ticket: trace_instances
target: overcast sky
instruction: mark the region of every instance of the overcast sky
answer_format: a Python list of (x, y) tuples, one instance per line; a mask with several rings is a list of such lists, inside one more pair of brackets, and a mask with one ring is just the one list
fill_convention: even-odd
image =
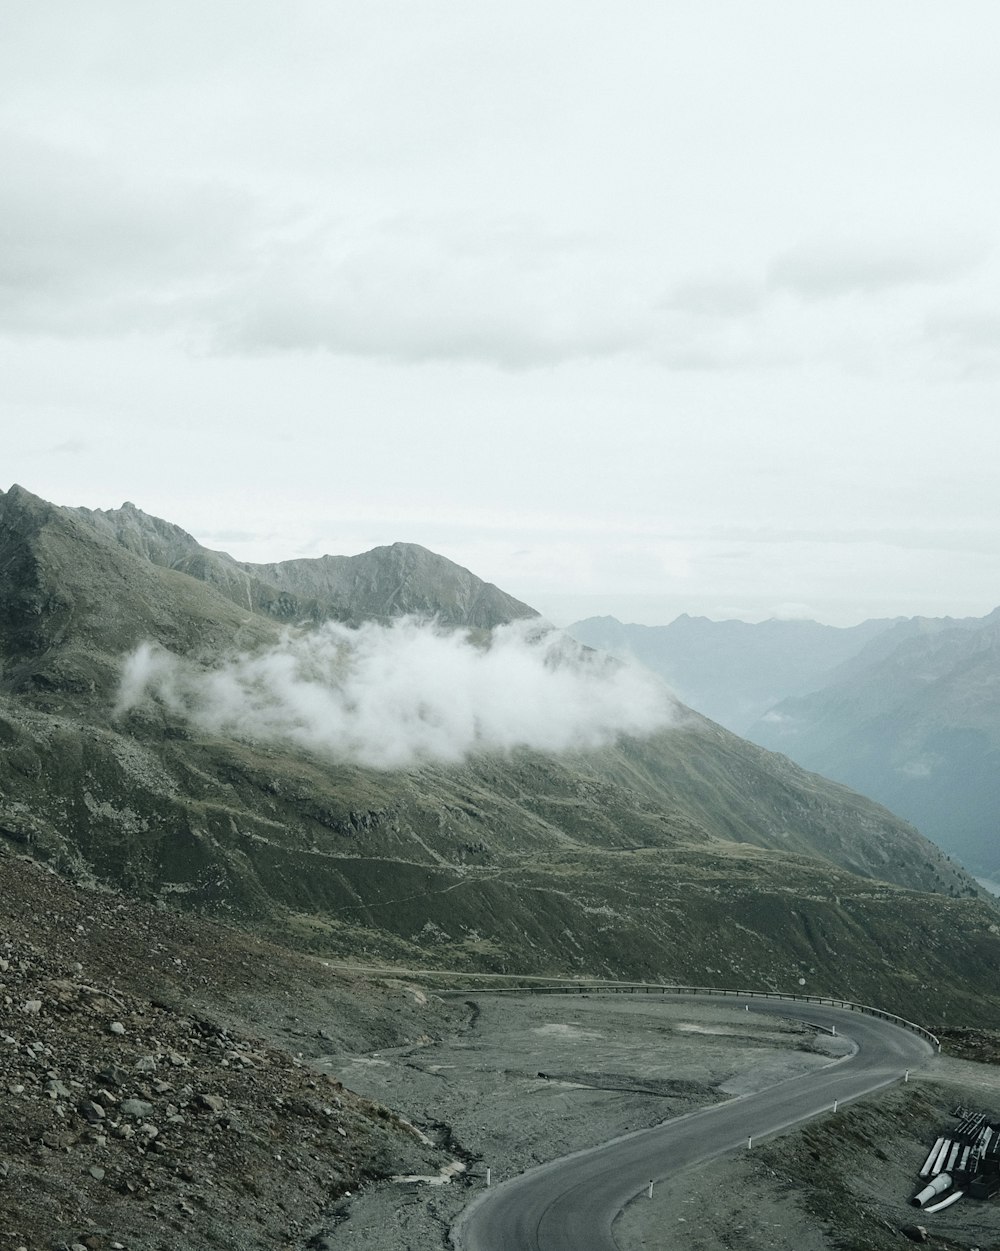
[(984, 2), (741, 0), (452, 0), (87, 0), (0, 0), (0, 409), (5, 489), (15, 482), (57, 503), (117, 508), (126, 498), (244, 560), (355, 552), (397, 540), (424, 543), (563, 623), (600, 612), (655, 625), (686, 611), (718, 618), (808, 615), (840, 625), (891, 614), (983, 614), (1000, 603), (1000, 4)]

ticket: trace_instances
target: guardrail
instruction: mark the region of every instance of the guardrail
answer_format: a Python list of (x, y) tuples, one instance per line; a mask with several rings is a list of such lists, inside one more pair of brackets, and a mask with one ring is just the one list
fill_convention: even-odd
[(721, 996), (748, 999), (763, 999), (820, 1004), (857, 1012), (882, 1019), (915, 1033), (925, 1039), (940, 1053), (941, 1040), (919, 1024), (872, 1006), (832, 997), (749, 990), (732, 990), (716, 988), (638, 983), (592, 982), (573, 982), (563, 984), (540, 986), (516, 986), (441, 990), (434, 993), (443, 996), (482, 994), (556, 994), (632, 993)]

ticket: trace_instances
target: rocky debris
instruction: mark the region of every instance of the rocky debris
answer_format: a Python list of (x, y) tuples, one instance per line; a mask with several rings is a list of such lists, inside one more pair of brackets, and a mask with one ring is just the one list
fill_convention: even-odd
[(853, 1103), (833, 1115), (809, 1122), (794, 1134), (768, 1140), (752, 1153), (753, 1166), (777, 1182), (781, 1188), (797, 1195), (805, 1211), (835, 1233), (836, 1245), (866, 1251), (890, 1251), (910, 1240), (944, 1251), (995, 1251), (1000, 1245), (996, 1240), (997, 1218), (990, 1204), (963, 1203), (933, 1215), (926, 1225), (910, 1205), (914, 1190), (913, 1178), (951, 1111), (957, 1087), (920, 1079), (897, 1085)]
[(1000, 1029), (965, 1028), (943, 1025), (935, 1025), (932, 1030), (941, 1040), (943, 1053), (962, 1059), (991, 1064), (1000, 1064)]
[[(369, 1180), (408, 1171), (436, 1172), (446, 1159), (385, 1108), (351, 1094), (335, 1077), (312, 1071), (301, 1057), (249, 1035), (205, 1010), (204, 999), (219, 971), (206, 961), (199, 985), (201, 1004), (178, 988), (150, 999), (149, 947), (169, 945), (155, 938), (156, 916), (113, 895), (76, 890), (22, 858), (0, 855), (0, 1251), (57, 1249), (189, 1251), (195, 1243), (240, 1251), (301, 1247), (328, 1228), (332, 1209)], [(235, 951), (219, 961), (225, 979), (227, 961), (241, 963)], [(282, 970), (280, 997), (290, 984)], [(165, 933), (177, 922), (162, 918)]]

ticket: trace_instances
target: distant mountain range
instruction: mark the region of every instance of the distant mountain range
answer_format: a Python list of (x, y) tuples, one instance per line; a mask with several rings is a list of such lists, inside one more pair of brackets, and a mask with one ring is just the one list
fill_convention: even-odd
[(635, 659), (662, 677), (682, 701), (737, 734), (743, 735), (781, 699), (812, 691), (824, 682), (826, 675), (896, 624), (893, 619), (871, 620), (846, 630), (809, 621), (775, 620), (752, 624), (736, 620), (717, 621), (683, 614), (665, 627), (625, 624), (610, 616), (590, 618), (571, 625), (566, 632), (581, 642), (624, 659)]
[(694, 707), (770, 750), (783, 752), (801, 765), (867, 794), (911, 822), (982, 877), (1000, 881), (1000, 609), (983, 618), (874, 620), (846, 630), (803, 621), (771, 621), (753, 625), (683, 617), (664, 627), (627, 626), (610, 618), (589, 619), (569, 628), (573, 637), (621, 656), (633, 655), (663, 677)]
[(1000, 609), (979, 620), (916, 620), (900, 623), (828, 677), (826, 683), (813, 694), (782, 700), (753, 726), (748, 733), (757, 742), (870, 795), (920, 827), (923, 832), (981, 876), (1000, 882)]
[[(489, 652), (508, 622), (534, 621), (534, 610), (428, 550), (404, 542), (357, 556), (254, 566), (201, 547), (189, 534), (130, 505), (106, 512), (55, 506), (16, 486), (0, 497), (0, 839), (68, 875), (176, 906), (220, 915), (287, 943), (355, 958), (473, 970), (626, 976), (830, 991), (924, 1017), (942, 1012), (972, 1020), (996, 1017), (1000, 934), (997, 912), (969, 876), (923, 837), (883, 808), (678, 706), (672, 727), (589, 750), (545, 751), (512, 745), (454, 759), (379, 770), (231, 719), (210, 723), (190, 716), (192, 692), (205, 685), (229, 698), (239, 685), (238, 712), (263, 700), (270, 667), (288, 665), (287, 638), (316, 639), (329, 621), (358, 625), (414, 613), (471, 632), (473, 646)], [(126, 659), (145, 645), (152, 664), (183, 664), (187, 687), (167, 675), (155, 699), (122, 712), (119, 694)], [(552, 663), (561, 670), (588, 664), (586, 652), (567, 646)]]

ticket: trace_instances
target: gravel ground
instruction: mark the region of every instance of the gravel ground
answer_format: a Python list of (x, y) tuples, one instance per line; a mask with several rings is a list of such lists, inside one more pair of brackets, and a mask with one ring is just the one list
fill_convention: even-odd
[[(367, 1188), (351, 1202), (350, 1218), (323, 1244), (332, 1250), (351, 1246), (373, 1251), (427, 1251), (448, 1246), (447, 1229), (490, 1168), (496, 1181), (547, 1159), (824, 1065), (844, 1053), (845, 1044), (792, 1022), (697, 1004), (630, 998), (494, 997), (478, 993), (467, 1001), (467, 1027), (444, 1041), (357, 1056), (336, 1053), (318, 1062), (360, 1093), (394, 1106), (443, 1139), (467, 1170), (446, 1186), (404, 1180)], [(614, 1228), (622, 1251), (711, 1251), (734, 1246), (750, 1251), (886, 1251), (909, 1244), (901, 1230), (922, 1225), (931, 1248), (1000, 1250), (1000, 1203), (965, 1202), (937, 1216), (926, 1216), (909, 1204), (923, 1156), (958, 1102), (1000, 1117), (1000, 1067), (938, 1056), (911, 1082), (857, 1103), (804, 1129), (757, 1144), (753, 1151), (717, 1159), (656, 1187), (653, 1200), (637, 1199)]]
[(626, 997), (493, 997), (480, 993), (467, 1001), (467, 1029), (446, 1040), (415, 1047), (388, 1049), (362, 1057), (339, 1053), (322, 1058), (318, 1064), (358, 1093), (396, 1108), (437, 1137), (447, 1125), (449, 1147), (467, 1171), (445, 1187), (407, 1180), (368, 1188), (351, 1202), (350, 1218), (325, 1244), (331, 1248), (353, 1246), (378, 1251), (417, 1251), (448, 1246), (446, 1229), (490, 1169), (495, 1182), (554, 1157), (827, 1064), (847, 1051), (845, 1040), (828, 1038), (793, 1022), (702, 1005)]
[(354, 1047), (401, 1041), (452, 1013), (441, 1003), (418, 1004), (397, 988), (330, 976), (317, 962), (301, 960), (233, 931), (125, 900), (114, 893), (82, 890), (20, 858), (0, 854), (0, 1251), (189, 1251), (208, 1247), (241, 1251), (296, 1251), (330, 1226), (364, 1180), (397, 1172), (438, 1170), (449, 1157), (383, 1106), (346, 1091), (336, 1078), (313, 1071), (303, 1058), (308, 1045), (350, 1038)]
[(949, 1115), (956, 1104), (1000, 1115), (1000, 1069), (938, 1057), (917, 1079), (863, 1100), (803, 1128), (688, 1172), (655, 1189), (653, 1199), (634, 1202), (619, 1219), (614, 1230), (622, 1248), (681, 1251), (711, 1251), (733, 1245), (749, 1251), (887, 1251), (907, 1245), (901, 1230), (921, 1226), (927, 1231), (926, 1247), (994, 1251), (1000, 1247), (1000, 1203), (965, 1200), (939, 1214), (925, 1214), (910, 1205), (920, 1167), (935, 1136), (955, 1123)]
[[(793, 1022), (695, 1003), (640, 997), (499, 997), (482, 990), (451, 1000), (407, 977), (346, 974), (218, 926), (70, 884), (18, 857), (0, 854), (0, 1251), (115, 1251), (199, 1251), (208, 1247), (302, 1251), (430, 1251), (447, 1247), (450, 1224), (490, 1171), (497, 1182), (540, 1162), (834, 1061), (846, 1045)], [(956, 1102), (1000, 1117), (1000, 1065), (938, 1057), (915, 1080), (794, 1132), (690, 1172), (631, 1205), (616, 1226), (621, 1247), (689, 1251), (732, 1246), (754, 1251), (880, 1251), (905, 1244), (899, 1228), (917, 1222), (930, 1228), (929, 1247), (1000, 1251), (1000, 1204), (966, 1201), (933, 1218), (907, 1206), (921, 1161)], [(965, 1055), (996, 1060), (997, 1035), (966, 1030), (958, 1041)]]

